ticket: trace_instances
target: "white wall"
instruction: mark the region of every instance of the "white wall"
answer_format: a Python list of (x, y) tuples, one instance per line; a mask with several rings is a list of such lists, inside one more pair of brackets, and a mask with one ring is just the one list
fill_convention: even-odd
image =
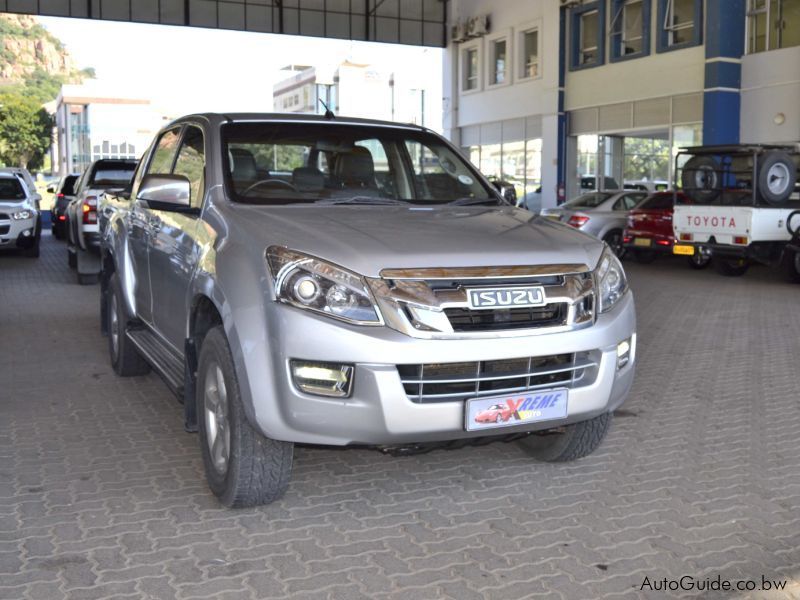
[[(505, 0), (498, 2), (487, 0), (452, 0), (449, 17), (451, 26), (457, 21), (474, 16), (489, 14), (491, 19), (491, 31), (488, 36), (478, 39), (481, 61), (481, 84), (477, 92), (460, 93), (455, 103), (452, 97), (455, 90), (459, 90), (458, 53), (463, 45), (451, 43), (447, 50), (445, 75), (450, 83), (445, 90), (445, 113), (450, 108), (452, 126), (464, 126), (478, 123), (537, 115), (556, 114), (558, 105), (559, 4), (553, 0)], [(532, 80), (518, 81), (518, 46), (516, 32), (535, 21), (539, 21), (541, 77)], [(511, 82), (507, 85), (489, 88), (488, 84), (489, 60), (487, 39), (492, 39), (493, 33), (510, 31), (511, 61)]]
[(703, 45), (659, 54), (652, 50), (649, 56), (641, 58), (613, 63), (608, 62), (603, 66), (576, 71), (567, 71), (566, 82), (565, 109), (569, 110), (646, 99), (700, 92), (704, 89), (705, 50)]
[[(742, 142), (759, 143), (795, 143), (800, 141), (800, 46), (785, 49), (748, 55), (742, 58), (741, 124), (740, 137)], [(780, 124), (776, 123), (776, 116), (779, 120), (782, 113), (784, 122)]]

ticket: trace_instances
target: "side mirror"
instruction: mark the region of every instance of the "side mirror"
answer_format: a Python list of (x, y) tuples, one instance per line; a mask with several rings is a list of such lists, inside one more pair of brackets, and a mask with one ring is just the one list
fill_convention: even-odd
[(142, 181), (136, 199), (145, 202), (151, 209), (178, 212), (182, 212), (190, 209), (191, 193), (191, 186), (189, 180), (183, 175), (146, 175)]

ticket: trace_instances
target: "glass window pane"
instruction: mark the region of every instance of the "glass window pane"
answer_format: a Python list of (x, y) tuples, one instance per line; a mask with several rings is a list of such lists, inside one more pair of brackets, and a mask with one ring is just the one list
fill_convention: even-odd
[(204, 143), (202, 131), (195, 127), (188, 128), (175, 165), (174, 174), (186, 176), (189, 180), (191, 191), (191, 205), (197, 207), (201, 206), (204, 188), (204, 170), (205, 166), (204, 153)]
[(525, 162), (526, 158), (524, 141), (508, 142), (503, 144), (502, 159), (502, 175), (501, 179), (510, 183), (514, 186), (516, 192), (517, 198), (521, 198), (524, 193), (525, 187)]
[(499, 40), (494, 42), (493, 47), (493, 68), (492, 83), (495, 84), (503, 83), (505, 80), (507, 45), (506, 40)]
[(539, 192), (541, 185), (542, 140), (541, 138), (529, 139), (526, 144), (525, 171), (525, 194), (535, 193)]
[[(150, 163), (147, 174), (168, 174), (171, 172), (173, 159), (177, 148), (179, 129), (174, 129), (164, 133), (159, 140), (157, 146)], [(103, 152), (107, 153), (109, 150), (105, 141), (103, 144)]]
[(634, 54), (642, 51), (643, 47), (643, 33), (642, 4), (641, 0), (628, 1), (624, 6), (622, 18), (623, 24), (622, 46), (620, 54), (623, 55)]
[(491, 145), (485, 145), (481, 146), (480, 159), (480, 170), (485, 176), (499, 178), (501, 177), (501, 144), (493, 144)]
[(465, 73), (464, 89), (469, 90), (476, 89), (478, 81), (478, 54), (477, 49), (472, 48), (464, 52)]
[(532, 30), (523, 33), (523, 77), (534, 77), (538, 76), (538, 30)]
[(581, 50), (579, 60), (580, 64), (591, 64), (597, 60), (599, 21), (597, 10), (587, 12), (582, 15), (580, 21), (580, 32)]
[(771, 49), (778, 48), (786, 48), (800, 45), (800, 0), (772, 0), (772, 5), (770, 15), (770, 20), (778, 30), (776, 34), (771, 33), (770, 43)]

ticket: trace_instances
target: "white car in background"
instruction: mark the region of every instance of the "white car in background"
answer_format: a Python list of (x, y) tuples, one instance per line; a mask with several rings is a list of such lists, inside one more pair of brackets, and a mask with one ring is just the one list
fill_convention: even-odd
[(36, 197), (27, 186), (22, 178), (16, 174), (4, 169), (0, 171), (0, 249), (21, 249), (26, 256), (34, 258), (39, 257), (39, 243), (41, 232), (40, 214)]

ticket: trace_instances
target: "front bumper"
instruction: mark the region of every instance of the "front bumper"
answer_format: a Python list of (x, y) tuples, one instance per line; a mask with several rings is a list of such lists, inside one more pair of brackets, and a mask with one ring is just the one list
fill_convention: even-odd
[(11, 219), (0, 221), (0, 248), (29, 248), (36, 244), (36, 224), (37, 216), (32, 218), (19, 220)]
[[(246, 409), (252, 422), (268, 437), (293, 442), (336, 445), (360, 444), (379, 445), (438, 441), (548, 429), (585, 420), (617, 408), (626, 398), (633, 382), (635, 366), (635, 314), (633, 296), (629, 291), (612, 310), (600, 316), (594, 326), (570, 332), (511, 338), (432, 340), (413, 339), (385, 327), (374, 328), (349, 326), (284, 305), (274, 305), (273, 326), (264, 344), (238, 341), (246, 372), (238, 372), (248, 380), (242, 387)], [(560, 420), (526, 424), (494, 430), (465, 432), (464, 400), (420, 405), (407, 398), (396, 365), (441, 362), (484, 361), (580, 352), (597, 351), (600, 357), (597, 375), (589, 385), (570, 389), (568, 416)], [(342, 399), (320, 397), (300, 392), (290, 380), (289, 359), (346, 363), (356, 365), (351, 397)], [(617, 343), (633, 337), (633, 347), (629, 364), (617, 370)]]

